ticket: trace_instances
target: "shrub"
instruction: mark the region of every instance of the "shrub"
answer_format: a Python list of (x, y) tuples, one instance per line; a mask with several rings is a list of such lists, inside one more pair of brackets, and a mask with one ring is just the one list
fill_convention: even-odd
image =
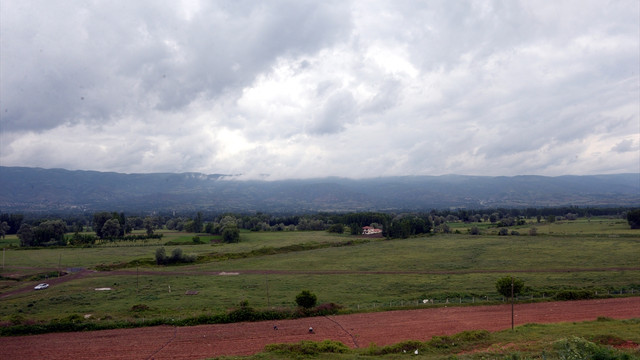
[(405, 341), (395, 344), (382, 347), (374, 346), (370, 346), (366, 354), (375, 356), (382, 355), (390, 354), (407, 353), (412, 353), (416, 350), (425, 350), (425, 344), (419, 341), (413, 340), (408, 340), (410, 341)]
[(144, 311), (149, 310), (149, 307), (147, 305), (143, 304), (136, 304), (131, 307), (130, 311), (135, 312), (140, 312)]
[(317, 316), (321, 316), (337, 314), (338, 312), (342, 307), (343, 306), (333, 303), (325, 303), (316, 307), (313, 312)]
[(480, 235), (480, 231), (478, 227), (474, 226), (470, 228), (469, 233), (472, 235)]
[(270, 344), (265, 347), (265, 351), (285, 354), (298, 355), (317, 355), (323, 353), (347, 353), (351, 350), (347, 346), (338, 341), (326, 340), (319, 342), (304, 340), (297, 343), (289, 344)]
[(505, 236), (509, 234), (509, 232), (508, 228), (504, 227), (503, 227), (499, 230), (498, 235), (501, 236)]
[(568, 360), (573, 359), (590, 359), (607, 360), (622, 359), (626, 357), (622, 356), (619, 356), (618, 352), (600, 345), (598, 345), (583, 338), (574, 336), (570, 338), (558, 340), (553, 344), (553, 348), (557, 353), (559, 358)]
[(171, 256), (167, 258), (164, 247), (157, 249), (155, 256), (156, 260), (156, 264), (160, 265), (182, 263), (190, 263), (196, 261), (196, 255), (184, 255), (181, 248), (177, 248), (173, 250)]
[(592, 299), (596, 296), (593, 292), (585, 290), (564, 290), (556, 293), (555, 298), (558, 300), (575, 300)]

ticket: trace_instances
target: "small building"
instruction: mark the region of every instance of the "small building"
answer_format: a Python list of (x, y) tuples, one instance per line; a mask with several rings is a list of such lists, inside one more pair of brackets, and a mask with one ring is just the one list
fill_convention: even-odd
[(382, 229), (377, 229), (370, 226), (364, 226), (362, 229), (362, 234), (365, 235), (371, 235), (380, 234), (382, 233)]

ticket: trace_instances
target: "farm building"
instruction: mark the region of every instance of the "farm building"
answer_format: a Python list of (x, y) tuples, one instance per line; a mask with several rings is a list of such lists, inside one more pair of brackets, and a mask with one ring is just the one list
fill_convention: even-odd
[(382, 229), (377, 229), (370, 226), (365, 226), (361, 229), (363, 230), (362, 233), (364, 235), (371, 235), (378, 234), (382, 233)]

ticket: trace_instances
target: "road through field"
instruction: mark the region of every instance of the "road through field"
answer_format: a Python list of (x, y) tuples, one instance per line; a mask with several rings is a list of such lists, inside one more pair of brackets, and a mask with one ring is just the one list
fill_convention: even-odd
[[(410, 339), (424, 341), (435, 335), (448, 335), (466, 330), (483, 329), (494, 331), (511, 328), (511, 309), (510, 305), (451, 307), (369, 313), (309, 318), (292, 320), (179, 327), (164, 326), (134, 329), (124, 329), (74, 333), (63, 333), (0, 338), (0, 357), (6, 359), (200, 359), (226, 355), (249, 355), (262, 351), (267, 344), (308, 340), (320, 341), (326, 339), (338, 340), (353, 348), (365, 347), (372, 343), (382, 346)], [(515, 326), (529, 323), (542, 323), (595, 320), (599, 315), (619, 319), (640, 318), (640, 297), (526, 304), (516, 304), (515, 309)], [(314, 330), (312, 334), (308, 330), (310, 325)]]

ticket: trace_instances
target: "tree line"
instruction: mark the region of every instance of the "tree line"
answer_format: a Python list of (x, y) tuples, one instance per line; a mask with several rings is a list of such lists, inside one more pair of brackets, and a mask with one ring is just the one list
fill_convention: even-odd
[[(245, 214), (224, 213), (218, 214), (198, 212), (190, 214), (176, 215), (163, 214), (142, 216), (127, 216), (122, 212), (97, 212), (84, 217), (60, 218), (48, 217), (26, 221), (23, 214), (0, 214), (0, 235), (17, 234), (23, 246), (52, 246), (93, 244), (99, 241), (140, 240), (162, 237), (155, 231), (161, 229), (220, 235), (223, 242), (232, 243), (240, 241), (240, 230), (257, 231), (326, 231), (359, 235), (365, 226), (381, 229), (385, 238), (402, 238), (422, 234), (452, 232), (447, 223), (457, 222), (476, 223), (488, 222), (498, 227), (507, 227), (524, 224), (528, 218), (539, 222), (553, 222), (559, 219), (574, 220), (580, 217), (586, 217), (608, 215), (627, 219), (632, 228), (640, 228), (640, 209), (620, 208), (594, 208), (562, 207), (558, 208), (494, 209), (451, 209), (409, 213), (373, 212), (341, 213), (323, 213), (299, 215), (273, 215), (265, 213)], [(145, 230), (142, 233), (131, 234), (135, 230)]]

